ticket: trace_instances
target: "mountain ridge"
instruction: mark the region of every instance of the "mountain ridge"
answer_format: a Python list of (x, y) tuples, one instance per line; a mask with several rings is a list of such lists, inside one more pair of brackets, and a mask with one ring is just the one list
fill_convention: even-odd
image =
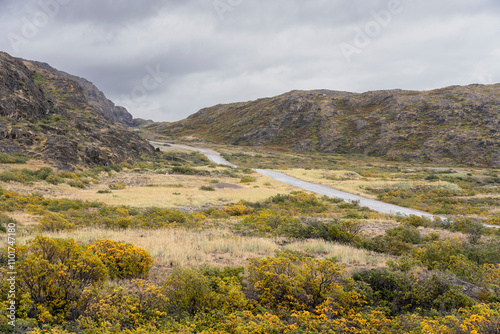
[(302, 91), (295, 90), (281, 95), (252, 101), (218, 105), (203, 109), (183, 120), (176, 122), (150, 125), (148, 128), (164, 135), (176, 137), (192, 136), (222, 144), (257, 146), (275, 146), (301, 151), (327, 152), (346, 154), (362, 154), (382, 157), (392, 160), (440, 163), (455, 163), (478, 166), (500, 167), (500, 84), (488, 85), (473, 84), (466, 86), (453, 86), (427, 91), (385, 90), (355, 93), (324, 90)]
[(121, 124), (117, 124), (107, 118), (99, 108), (89, 102), (83, 86), (68, 75), (61, 75), (58, 71), (36, 62), (32, 62), (12, 57), (6, 53), (0, 52), (0, 153), (14, 154), (19, 153), (46, 161), (62, 169), (83, 168), (100, 165), (109, 165), (125, 162), (134, 162), (140, 157), (154, 155), (154, 148), (146, 141)]
[(114, 123), (120, 123), (125, 125), (131, 127), (136, 125), (132, 115), (128, 112), (126, 108), (120, 106), (116, 106), (111, 100), (107, 99), (103, 92), (98, 89), (93, 83), (86, 79), (57, 69), (46, 63), (42, 62), (27, 60), (23, 59), (23, 61), (28, 68), (32, 64), (36, 64), (36, 65), (63, 77), (78, 82), (84, 90), (85, 96), (90, 104), (101, 112), (106, 118)]

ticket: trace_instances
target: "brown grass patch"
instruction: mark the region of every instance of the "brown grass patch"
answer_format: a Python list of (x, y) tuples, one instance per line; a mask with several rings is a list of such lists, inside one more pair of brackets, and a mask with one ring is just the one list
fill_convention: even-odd
[[(364, 268), (372, 268), (384, 266), (388, 256), (354, 248), (350, 246), (326, 242), (322, 240), (313, 240), (299, 241), (282, 246), (278, 245), (277, 241), (269, 238), (241, 236), (226, 230), (206, 230), (200, 231), (171, 229), (151, 230), (130, 230), (80, 229), (72, 232), (43, 233), (44, 236), (59, 238), (72, 238), (81, 242), (89, 242), (99, 239), (108, 238), (113, 240), (126, 242), (145, 249), (155, 258), (155, 270), (157, 274), (163, 273), (170, 268), (178, 266), (198, 266), (206, 264), (218, 267), (233, 266), (246, 266), (249, 258), (256, 257), (274, 256), (276, 251), (283, 250), (305, 251), (319, 258), (330, 258), (335, 257), (340, 263), (345, 263), (349, 270)], [(26, 242), (26, 236), (21, 242)]]

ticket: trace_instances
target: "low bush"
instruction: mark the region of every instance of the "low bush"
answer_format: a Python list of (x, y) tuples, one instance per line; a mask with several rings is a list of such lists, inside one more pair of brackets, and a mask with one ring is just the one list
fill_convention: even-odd
[(361, 228), (359, 222), (349, 220), (345, 221), (338, 221), (336, 220), (328, 222), (314, 221), (307, 221), (302, 223), (300, 219), (290, 219), (288, 220), (284, 220), (280, 226), (276, 230), (276, 234), (284, 237), (304, 239), (322, 239), (328, 241), (334, 242), (349, 243), (353, 241)]
[(249, 176), (245, 176), (241, 178), (240, 183), (249, 183), (256, 182), (257, 179), (255, 177)]
[(399, 256), (410, 253), (413, 249), (413, 246), (410, 244), (402, 241), (401, 239), (387, 236), (388, 235), (380, 235), (373, 238), (363, 238), (356, 240), (356, 246), (368, 250), (381, 253), (385, 253)]
[(231, 216), (241, 216), (248, 215), (254, 212), (254, 208), (247, 206), (242, 202), (236, 204), (232, 204), (223, 208), (224, 212)]
[(304, 192), (293, 192), (287, 195), (279, 194), (270, 198), (264, 202), (264, 206), (271, 208), (275, 208), (284, 209), (292, 213), (296, 212), (305, 213), (320, 213), (324, 212), (328, 210), (328, 204), (321, 200), (313, 194), (308, 194)]
[(189, 268), (175, 268), (163, 285), (164, 287), (168, 301), (167, 307), (168, 313), (178, 317), (182, 317), (186, 315), (192, 316), (198, 313), (204, 313), (217, 310), (228, 312), (246, 308), (248, 302), (243, 292), (242, 280), (243, 268), (225, 268), (224, 270), (208, 267), (202, 267), (197, 269)]
[(442, 315), (447, 314), (456, 309), (473, 306), (475, 303), (472, 299), (462, 294), (459, 287), (455, 286), (444, 277), (434, 275), (429, 279), (419, 280), (406, 273), (392, 272), (385, 269), (377, 270), (373, 269), (369, 271), (363, 271), (353, 275), (353, 278), (357, 281), (368, 283), (371, 290), (372, 302), (377, 306), (389, 309), (393, 315), (409, 312), (415, 312), (432, 313), (432, 309)]
[(186, 165), (184, 166), (176, 166), (172, 168), (172, 172), (175, 174), (188, 175), (192, 175), (209, 176), (210, 172), (204, 170), (196, 169), (190, 166)]
[(469, 242), (473, 244), (474, 244), (478, 243), (482, 236), (485, 230), (485, 229), (484, 225), (480, 222), (476, 220), (468, 219), (464, 219), (460, 221), (459, 221), (456, 226), (457, 229), (466, 233)]
[(406, 224), (411, 225), (415, 227), (421, 227), (419, 226), (427, 227), (432, 225), (432, 221), (428, 218), (415, 215), (411, 215), (406, 217), (401, 217), (399, 220), (402, 224)]
[(16, 220), (4, 214), (0, 214), (0, 232), (4, 232), (3, 233), (7, 232), (7, 228), (9, 224), (17, 226), (17, 224), (18, 224)]
[(344, 291), (340, 283), (344, 272), (344, 266), (327, 260), (314, 259), (303, 254), (292, 252), (281, 252), (276, 257), (256, 258), (250, 258), (248, 268), (248, 280), (249, 284), (247, 293), (250, 298), (256, 300), (259, 304), (280, 314), (288, 314), (295, 311), (304, 311), (315, 312), (319, 306), (332, 307), (331, 303), (335, 303), (336, 314), (341, 315), (347, 304), (351, 307), (359, 297), (358, 293)]
[(373, 238), (361, 238), (355, 239), (355, 245), (361, 248), (377, 252), (400, 256), (405, 254), (409, 254), (414, 248), (414, 244), (422, 243), (424, 240), (421, 236), (419, 231), (413, 225), (401, 225), (394, 228), (386, 230), (385, 235), (380, 235)]
[(21, 319), (29, 317), (37, 320), (38, 323), (55, 324), (76, 319), (79, 314), (82, 291), (102, 283), (106, 278), (106, 268), (100, 259), (87, 248), (71, 239), (54, 239), (38, 236), (33, 240), (29, 241), (26, 246), (18, 246), (18, 260), (16, 266), (17, 275), (16, 282), (18, 289), (16, 293), (18, 306), (16, 315)]
[(12, 154), (0, 153), (0, 163), (11, 164), (25, 164), (30, 158), (21, 154)]
[(149, 271), (154, 262), (149, 253), (144, 249), (128, 244), (107, 239), (95, 241), (88, 248), (98, 256), (107, 268), (109, 277), (113, 279), (118, 278), (146, 277), (149, 273)]
[(82, 181), (78, 180), (69, 180), (68, 182), (68, 186), (69, 185), (72, 187), (84, 189), (85, 188), (85, 184)]
[(0, 180), (6, 182), (12, 181), (21, 183), (30, 182), (36, 181), (35, 173), (27, 169), (9, 169), (11, 170), (7, 170), (0, 173)]
[(488, 219), (485, 223), (489, 225), (496, 225), (500, 226), (500, 217), (496, 217), (494, 218)]
[(117, 184), (110, 184), (109, 187), (111, 190), (121, 190), (126, 189), (127, 186), (125, 184), (119, 183), (115, 183)]
[(38, 228), (41, 231), (46, 231), (50, 232), (66, 230), (72, 230), (76, 228), (74, 224), (65, 219), (61, 214), (55, 213), (46, 213), (41, 219)]
[(403, 242), (411, 244), (418, 244), (422, 242), (422, 238), (417, 228), (411, 225), (401, 225), (391, 229), (386, 230), (386, 236), (394, 238), (400, 240)]

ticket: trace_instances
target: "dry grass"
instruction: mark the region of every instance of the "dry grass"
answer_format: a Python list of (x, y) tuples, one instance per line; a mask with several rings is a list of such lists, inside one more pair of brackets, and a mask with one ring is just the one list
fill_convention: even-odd
[[(71, 238), (83, 242), (87, 242), (99, 239), (107, 238), (134, 244), (147, 250), (155, 258), (156, 271), (164, 271), (175, 266), (199, 266), (205, 264), (221, 267), (228, 266), (246, 266), (249, 258), (258, 257), (273, 256), (277, 250), (286, 250), (305, 251), (321, 258), (337, 258), (339, 262), (347, 264), (348, 270), (363, 268), (372, 268), (384, 266), (388, 257), (383, 255), (343, 245), (326, 242), (322, 240), (312, 240), (300, 241), (281, 246), (275, 240), (268, 238), (240, 236), (226, 230), (208, 230), (200, 231), (171, 229), (153, 230), (129, 230), (81, 229), (76, 231), (52, 233), (43, 233), (44, 236), (58, 238)], [(24, 235), (22, 242), (30, 237)]]
[(24, 228), (22, 229), (27, 229), (38, 226), (38, 221), (36, 220), (40, 217), (38, 216), (24, 212), (14, 211), (16, 212), (3, 212), (3, 215), (4, 214), (15, 220), (19, 223), (19, 227)]
[[(391, 179), (363, 177), (354, 172), (346, 170), (329, 170), (319, 169), (315, 170), (297, 169), (290, 169), (281, 171), (286, 174), (309, 182), (325, 185), (340, 190), (363, 196), (369, 198), (376, 199), (377, 196), (365, 190), (367, 187), (374, 188), (405, 189), (412, 188), (417, 186), (426, 185), (435, 188), (457, 191), (462, 190), (456, 184), (444, 181), (433, 182), (422, 180)], [(338, 180), (328, 179), (331, 177)]]
[[(126, 170), (110, 177), (102, 176), (99, 184), (90, 185), (85, 189), (73, 188), (66, 184), (52, 185), (42, 181), (29, 184), (25, 184), (14, 182), (0, 182), (0, 186), (6, 190), (24, 193), (31, 193), (35, 192), (48, 197), (81, 200), (101, 201), (110, 205), (125, 205), (137, 207), (188, 208), (192, 210), (197, 210), (212, 206), (218, 206), (242, 200), (255, 201), (263, 200), (280, 193), (288, 193), (298, 189), (281, 183), (259, 174), (252, 174), (257, 180), (251, 183), (240, 183), (240, 178), (209, 178), (200, 176), (172, 175), (157, 174), (152, 172), (146, 172), (140, 173)], [(214, 186), (209, 182), (215, 180), (231, 184), (238, 185), (242, 189), (216, 189), (216, 191), (201, 191), (200, 187), (206, 185)], [(110, 193), (98, 194), (99, 190), (109, 190), (109, 184), (121, 183), (127, 185), (126, 189), (120, 190), (114, 190)]]
[[(85, 200), (98, 200), (111, 205), (128, 205), (136, 207), (149, 207), (154, 206), (158, 207), (179, 208), (189, 207), (190, 210), (197, 210), (209, 206), (216, 206), (242, 200), (259, 201), (282, 192), (288, 193), (294, 189), (264, 176), (256, 176), (257, 181), (249, 184), (239, 183), (239, 179), (231, 178), (216, 178), (220, 182), (238, 185), (241, 189), (217, 189), (213, 191), (201, 191), (200, 186), (214, 186), (209, 182), (216, 179), (198, 176), (143, 174), (139, 183), (135, 173), (119, 173), (116, 177), (105, 180), (90, 189), (82, 190), (73, 190), (71, 195), (67, 193), (59, 195), (62, 197)], [(122, 183), (127, 185), (126, 189), (113, 192), (109, 194), (98, 194), (97, 190), (109, 190), (110, 183)]]
[(2, 171), (10, 169), (26, 169), (34, 171), (39, 169), (43, 167), (48, 167), (53, 168), (55, 167), (51, 165), (39, 160), (31, 159), (24, 164), (8, 164), (0, 163), (0, 171)]

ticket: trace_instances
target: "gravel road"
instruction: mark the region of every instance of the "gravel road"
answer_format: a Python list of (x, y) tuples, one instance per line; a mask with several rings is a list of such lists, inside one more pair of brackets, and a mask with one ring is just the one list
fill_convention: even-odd
[[(446, 217), (433, 215), (425, 212), (409, 208), (399, 206), (375, 200), (334, 189), (329, 187), (308, 182), (298, 179), (276, 171), (259, 169), (254, 169), (256, 172), (269, 177), (277, 181), (299, 188), (330, 197), (340, 198), (346, 201), (359, 201), (359, 205), (367, 207), (375, 211), (392, 215), (415, 215), (432, 219), (439, 217), (442, 219), (447, 219)], [(198, 151), (206, 156), (211, 161), (218, 164), (228, 165), (237, 169), (237, 166), (222, 158), (218, 152), (208, 149), (203, 149), (185, 145), (171, 144), (169, 142), (168, 146), (181, 149)], [(150, 142), (153, 146), (163, 148), (162, 143), (156, 142)], [(484, 225), (490, 227), (500, 228), (500, 226), (490, 225)]]

